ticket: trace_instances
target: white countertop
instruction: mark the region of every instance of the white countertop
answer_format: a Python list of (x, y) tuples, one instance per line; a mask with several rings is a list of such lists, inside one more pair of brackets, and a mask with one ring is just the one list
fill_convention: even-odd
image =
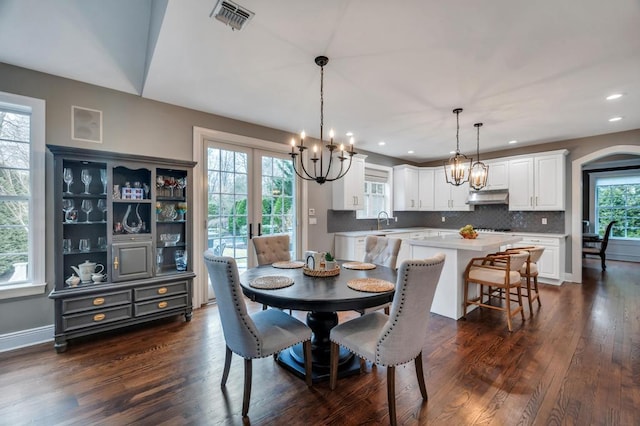
[[(335, 235), (350, 237), (358, 237), (370, 235), (385, 236), (387, 235), (392, 237), (396, 234), (425, 231), (431, 231), (458, 232), (458, 229), (435, 228), (421, 227), (415, 227), (411, 228), (390, 228), (379, 230), (354, 231), (342, 232), (336, 232)], [(567, 234), (551, 233), (540, 233), (526, 232), (511, 231), (507, 232), (492, 232), (488, 233), (480, 232), (480, 235), (512, 235), (536, 237), (565, 238), (569, 235)]]
[(420, 239), (412, 239), (406, 240), (411, 246), (423, 246), (460, 250), (481, 251), (496, 250), (501, 246), (517, 242), (523, 239), (519, 236), (507, 234), (487, 233), (485, 234), (479, 234), (476, 239), (464, 239), (459, 235), (455, 234), (422, 238)]

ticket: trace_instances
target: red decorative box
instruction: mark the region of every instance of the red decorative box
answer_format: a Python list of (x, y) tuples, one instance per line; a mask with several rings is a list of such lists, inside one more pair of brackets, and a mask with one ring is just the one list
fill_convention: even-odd
[(122, 188), (122, 199), (132, 199), (136, 200), (143, 199), (144, 197), (144, 192), (142, 188)]

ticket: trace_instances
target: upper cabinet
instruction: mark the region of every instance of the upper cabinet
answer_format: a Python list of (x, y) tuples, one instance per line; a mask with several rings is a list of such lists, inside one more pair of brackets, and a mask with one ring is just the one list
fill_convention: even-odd
[(508, 166), (509, 164), (507, 160), (500, 160), (496, 161), (488, 161), (484, 162), (489, 168), (487, 179), (487, 185), (481, 190), (507, 190), (509, 187), (508, 183), (509, 181)]
[(445, 172), (443, 167), (437, 167), (434, 172), (434, 208), (438, 211), (474, 211), (474, 206), (467, 204), (469, 192), (469, 186), (467, 182), (459, 186), (455, 186), (450, 184), (446, 181)]
[(360, 210), (364, 208), (364, 193), (365, 171), (365, 156), (357, 154), (353, 156), (349, 172), (342, 178), (332, 183), (333, 210)]
[(521, 211), (526, 210), (559, 211), (565, 209), (565, 197), (566, 193), (565, 184), (565, 158), (568, 151), (563, 150), (539, 155), (513, 158), (509, 160), (508, 176), (509, 186), (509, 210)]
[(406, 165), (394, 166), (394, 210), (401, 211), (429, 211), (434, 210), (434, 170), (430, 168), (422, 168)]
[(435, 171), (431, 168), (422, 168), (419, 170), (418, 189), (418, 206), (420, 211), (430, 211), (434, 210), (434, 175)]

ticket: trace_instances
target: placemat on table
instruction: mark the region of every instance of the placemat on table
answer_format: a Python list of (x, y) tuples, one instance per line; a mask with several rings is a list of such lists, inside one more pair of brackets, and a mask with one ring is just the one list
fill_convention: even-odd
[(305, 264), (304, 262), (296, 261), (279, 261), (273, 263), (272, 266), (273, 267), (281, 269), (293, 269), (302, 268)]
[(277, 289), (287, 287), (293, 284), (295, 282), (292, 278), (285, 276), (263, 276), (254, 279), (249, 283), (251, 287), (262, 289)]
[(360, 270), (366, 270), (375, 269), (376, 265), (372, 263), (360, 262), (355, 261), (353, 262), (347, 262), (342, 264), (342, 268), (343, 267), (347, 269)]
[(358, 278), (347, 281), (347, 285), (348, 287), (358, 291), (369, 292), (384, 292), (393, 290), (395, 287), (393, 283), (385, 280), (374, 278)]

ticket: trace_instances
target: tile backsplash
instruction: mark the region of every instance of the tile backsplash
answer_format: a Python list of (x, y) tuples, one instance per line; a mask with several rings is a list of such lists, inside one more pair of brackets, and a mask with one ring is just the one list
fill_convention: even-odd
[[(394, 212), (398, 222), (391, 219), (388, 226), (383, 219), (382, 225), (384, 229), (421, 227), (455, 229), (470, 224), (477, 228), (511, 229), (511, 231), (542, 233), (564, 233), (565, 212), (559, 211), (509, 211), (507, 205), (480, 205), (470, 212), (412, 212), (402, 211)], [(377, 219), (356, 219), (354, 211), (343, 211), (327, 210), (327, 233), (372, 230), (377, 228)], [(542, 224), (543, 217), (547, 219), (547, 225)], [(446, 222), (441, 222), (444, 216)]]

